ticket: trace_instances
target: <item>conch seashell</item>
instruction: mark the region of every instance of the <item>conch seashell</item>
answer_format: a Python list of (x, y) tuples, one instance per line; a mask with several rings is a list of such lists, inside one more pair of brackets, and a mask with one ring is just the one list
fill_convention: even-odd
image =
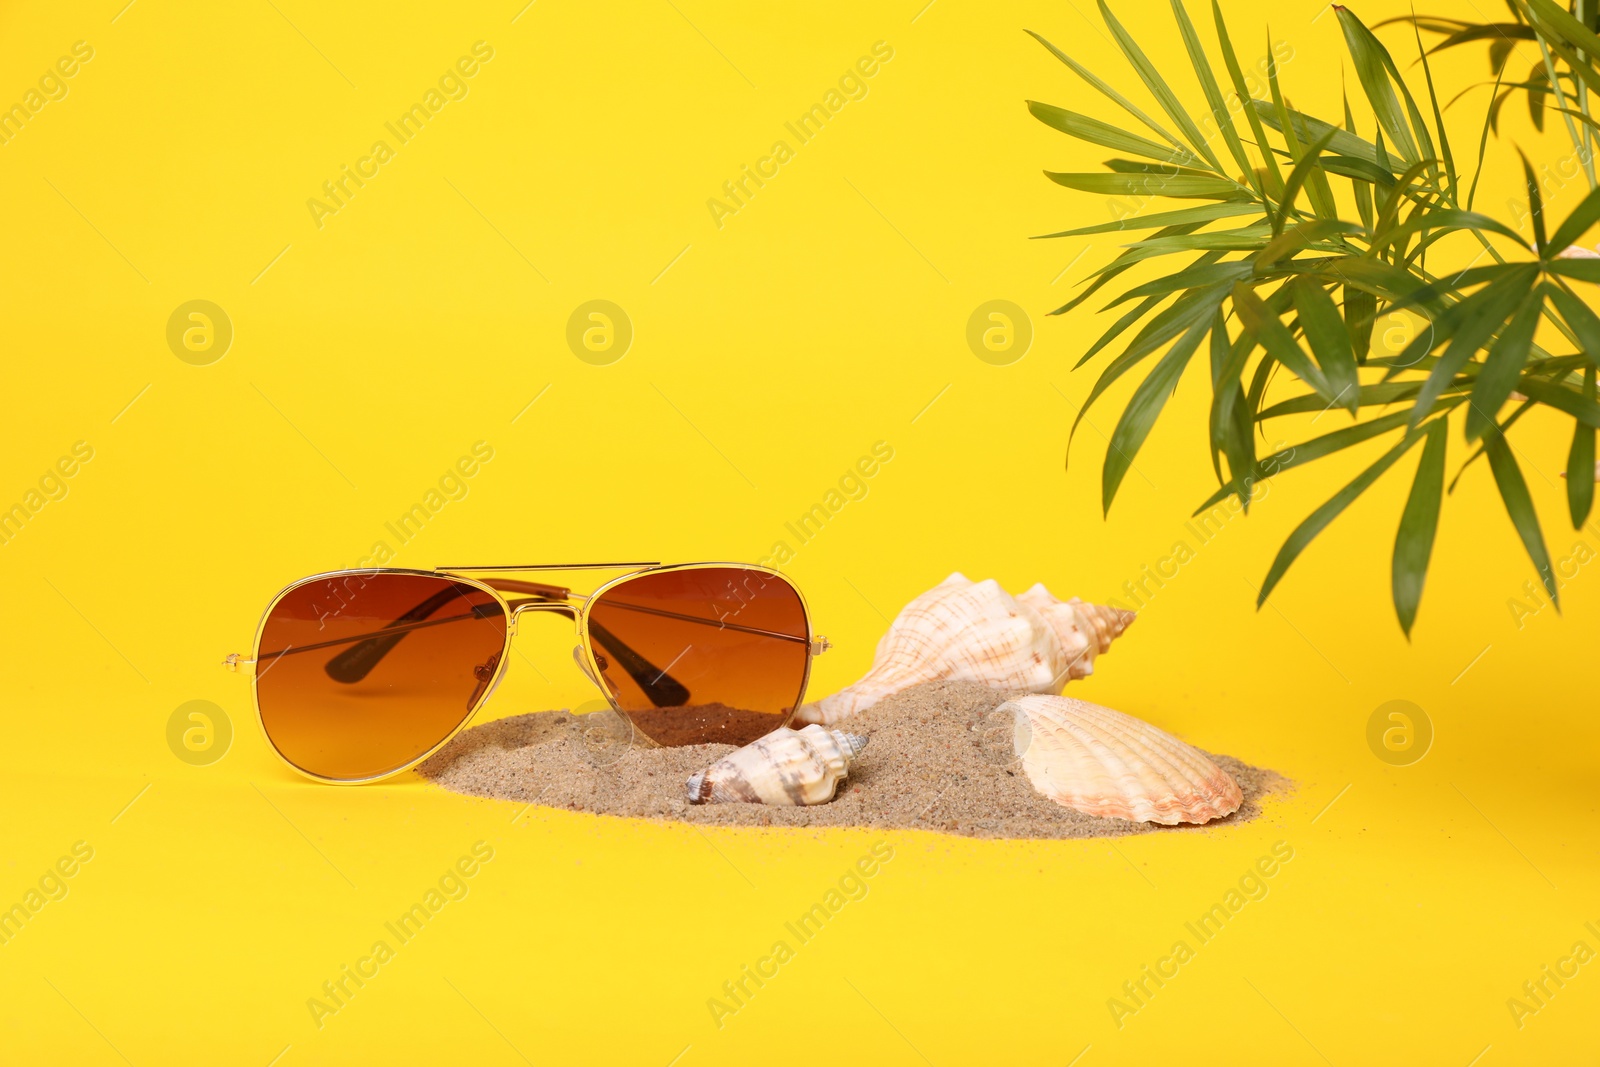
[(831, 802), (841, 780), (847, 776), (849, 765), (868, 743), (865, 737), (825, 729), (817, 724), (798, 729), (781, 728), (735, 751), (687, 780), (688, 799), (691, 804), (739, 802), (799, 806)]
[(899, 614), (877, 646), (873, 667), (857, 683), (817, 702), (802, 706), (795, 721), (830, 725), (855, 714), (894, 693), (925, 682), (940, 680), (972, 681), (999, 688), (1039, 693), (1058, 692), (1067, 680), (1085, 677), (1093, 673), (1093, 661), (1134, 620), (1134, 612), (1085, 603), (1076, 598), (1061, 602), (1039, 583), (1015, 599), (992, 579), (974, 582), (955, 572), (937, 586), (912, 600)]
[(1238, 783), (1206, 755), (1140, 719), (1076, 699), (1036, 694), (1007, 701), (995, 713), (1015, 712), (1014, 744), (1024, 771), (1036, 791), (1054, 801), (1090, 815), (1164, 824), (1202, 823), (1234, 813), (1243, 801)]
[(1133, 611), (1086, 603), (1075, 596), (1064, 602), (1056, 598), (1040, 582), (1016, 598), (1017, 602), (1037, 611), (1052, 628), (1069, 660), (1067, 678), (1074, 681), (1092, 675), (1094, 658), (1099, 654), (1108, 651), (1112, 640), (1121, 635), (1137, 616)]

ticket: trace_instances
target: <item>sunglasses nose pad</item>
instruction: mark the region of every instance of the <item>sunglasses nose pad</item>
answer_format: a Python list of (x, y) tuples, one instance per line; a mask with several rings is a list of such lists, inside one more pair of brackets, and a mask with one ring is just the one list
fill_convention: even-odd
[(573, 659), (583, 673), (599, 688), (615, 697), (618, 691), (606, 680), (595, 675), (591, 670), (583, 655), (583, 650), (581, 646), (575, 646), (573, 650)]
[(476, 684), (469, 698), (467, 705), (469, 710), (474, 708), (486, 690), (494, 680), (500, 657), (498, 652), (490, 656), (488, 660), (474, 668)]

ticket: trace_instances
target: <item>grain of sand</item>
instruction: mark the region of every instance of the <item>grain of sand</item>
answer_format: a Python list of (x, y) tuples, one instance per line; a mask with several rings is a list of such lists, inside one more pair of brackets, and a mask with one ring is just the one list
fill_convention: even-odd
[[(991, 714), (1008, 694), (972, 683), (933, 682), (896, 694), (837, 727), (870, 739), (831, 804), (795, 808), (750, 804), (688, 804), (685, 781), (734, 749), (726, 744), (663, 748), (628, 740), (626, 722), (610, 713), (575, 716), (566, 711), (535, 712), (491, 722), (465, 731), (418, 769), (425, 778), (456, 792), (595, 814), (725, 826), (913, 828), (975, 838), (1094, 838), (1180, 829), (1087, 815), (1045, 799), (1034, 791), (1011, 753), (1009, 718)], [(1262, 797), (1290, 786), (1280, 775), (1227, 756), (1207, 753), (1240, 783), (1244, 804), (1230, 817), (1188, 830), (1196, 832), (1250, 820), (1260, 814)]]

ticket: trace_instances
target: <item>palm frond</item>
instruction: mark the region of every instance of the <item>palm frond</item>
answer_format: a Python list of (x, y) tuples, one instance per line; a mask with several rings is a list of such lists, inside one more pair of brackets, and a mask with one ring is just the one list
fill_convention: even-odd
[[(1063, 315), (1105, 289), (1102, 309), (1120, 312), (1078, 362), (1109, 356), (1071, 428), (1124, 377), (1137, 380), (1119, 416), (1102, 466), (1101, 503), (1107, 513), (1178, 384), (1209, 337), (1207, 447), (1218, 484), (1201, 511), (1233, 496), (1247, 509), (1261, 481), (1387, 440), (1387, 448), (1295, 530), (1270, 566), (1260, 594), (1263, 602), (1318, 534), (1419, 443), (1423, 446), (1396, 532), (1390, 587), (1401, 629), (1409, 635), (1415, 623), (1442, 509), (1452, 423), (1472, 450), (1455, 477), (1485, 457), (1509, 519), (1548, 586), (1550, 558), (1507, 431), (1532, 407), (1542, 406), (1575, 420), (1569, 463), (1579, 473), (1593, 467), (1599, 423), (1600, 319), (1574, 285), (1600, 283), (1600, 259), (1571, 258), (1569, 250), (1600, 220), (1600, 192), (1593, 192), (1552, 230), (1529, 168), (1530, 236), (1517, 225), (1472, 209), (1490, 132), (1509, 93), (1524, 93), (1541, 117), (1553, 98), (1585, 139), (1591, 136), (1587, 89), (1600, 90), (1600, 37), (1549, 0), (1508, 0), (1516, 22), (1491, 23), (1426, 16), (1408, 16), (1422, 84), (1413, 91), (1384, 44), (1346, 7), (1337, 16), (1365, 115), (1346, 96), (1339, 122), (1292, 108), (1271, 49), (1264, 62), (1266, 98), (1254, 99), (1217, 0), (1211, 6), (1220, 62), (1212, 60), (1182, 0), (1169, 0), (1178, 37), (1192, 69), (1197, 102), (1192, 109), (1104, 0), (1098, 0), (1109, 34), (1162, 121), (1036, 33), (1034, 38), (1144, 130), (1033, 100), (1029, 112), (1056, 131), (1118, 155), (1096, 172), (1046, 172), (1054, 183), (1078, 193), (1130, 199), (1141, 207), (1128, 217), (1042, 235), (1052, 238), (1126, 232), (1130, 239), (1115, 257), (1090, 273)], [(1501, 77), (1505, 55), (1491, 56), (1496, 76), (1470, 187), (1464, 197), (1428, 56), (1484, 41), (1492, 48), (1509, 39), (1548, 45), (1551, 62), (1518, 84)], [(1266, 422), (1341, 408), (1351, 423), (1259, 457), (1254, 432)], [(1375, 323), (1401, 310), (1424, 316), (1427, 327), (1399, 352), (1373, 352)], [(1595, 494), (1592, 478), (1569, 479), (1568, 511), (1577, 525), (1587, 520)], [(1535, 341), (1539, 322), (1550, 322), (1574, 351), (1552, 353)], [(1501, 416), (1513, 392), (1527, 398)], [(1423, 32), (1443, 39), (1424, 48)], [(1450, 264), (1435, 273), (1430, 258)]]

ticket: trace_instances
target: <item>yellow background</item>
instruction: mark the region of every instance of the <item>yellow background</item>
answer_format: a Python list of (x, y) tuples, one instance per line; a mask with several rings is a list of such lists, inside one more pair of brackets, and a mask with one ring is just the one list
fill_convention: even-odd
[[(850, 681), (899, 605), (952, 571), (1104, 601), (1169, 554), (1212, 482), (1204, 449), (1204, 383), (1190, 374), (1103, 522), (1098, 463), (1127, 386), (1094, 411), (1064, 474), (1066, 432), (1098, 369), (1069, 370), (1101, 325), (1091, 310), (1045, 319), (1116, 240), (1025, 238), (1110, 217), (1098, 199), (1054, 187), (1039, 171), (1090, 169), (1104, 156), (1033, 121), (1024, 98), (1116, 117), (1021, 31), (1035, 28), (1144, 101), (1086, 2), (761, 5), (672, 2), (379, 5), (358, 13), (290, 0), (221, 4), (107, 3), (9, 6), (0, 15), (0, 99), (17, 100), (78, 39), (95, 55), (0, 153), (7, 370), (0, 427), (0, 503), (18, 502), (77, 440), (96, 454), (1, 552), (5, 721), (0, 906), (18, 900), (78, 840), (95, 853), (0, 954), (0, 1040), (8, 1062), (317, 1064), (354, 1062), (1027, 1063), (1578, 1063), (1595, 1057), (1600, 965), (1590, 963), (1519, 1030), (1505, 1003), (1598, 926), (1594, 666), (1600, 580), (1581, 568), (1554, 609), (1518, 619), (1508, 604), (1533, 574), (1480, 464), (1449, 500), (1414, 641), (1402, 639), (1387, 598), (1390, 549), (1412, 458), (1320, 538), (1258, 614), (1253, 591), (1287, 531), (1355, 471), (1360, 456), (1286, 474), (1167, 583), (1076, 694), (1145, 717), (1194, 743), (1282, 771), (1298, 786), (1245, 826), (1088, 842), (977, 842), (925, 833), (703, 831), (468, 800), (409, 776), (375, 787), (335, 790), (299, 780), (270, 756), (253, 722), (247, 680), (217, 665), (248, 642), (271, 594), (300, 575), (355, 564), (476, 440), (495, 456), (394, 560), (400, 566), (608, 558), (762, 559), (780, 539), (833, 652), (817, 663), (813, 695)], [(1298, 107), (1335, 115), (1344, 48), (1333, 16), (1313, 0), (1225, 4), (1246, 60), (1287, 41), (1283, 78)], [(318, 1030), (305, 1004), (480, 839), (496, 852), (455, 901)], [(719, 1030), (706, 1005), (876, 843), (895, 852), (854, 902)], [(867, 87), (720, 229), (706, 205), (879, 40), (895, 50)], [(1295, 859), (1120, 1030), (1106, 1006), (1279, 840)], [(320, 230), (306, 205), (480, 39), (495, 57)], [(533, 625), (486, 716), (568, 706), (595, 696), (569, 660), (570, 634)], [(1572, 551), (1560, 481), (1570, 422), (1530, 417), (1514, 436), (1556, 559)], [(1026, 358), (1001, 368), (977, 360), (963, 338), (972, 309), (997, 298), (1028, 308), (1036, 334)], [(1421, 763), (1395, 769), (1367, 749), (1367, 718), (1395, 698), (1424, 708), (1437, 737)], [(567, 316), (593, 298), (626, 308), (636, 336), (620, 362), (593, 367), (567, 349)], [(193, 768), (167, 749), (168, 716), (196, 698), (227, 709), (235, 740), (220, 763)], [(166, 347), (167, 317), (193, 298), (223, 306), (236, 334), (220, 362), (191, 367)], [(880, 440), (895, 457), (805, 546), (784, 531)], [(1198, 99), (1164, 4), (1123, 2), (1126, 19), (1188, 101)], [(1515, 189), (1510, 136), (1549, 160), (1564, 150), (1511, 112), (1479, 203), (1500, 215)], [(1484, 89), (1450, 113), (1459, 155), (1473, 156)], [(1483, 76), (1476, 48), (1435, 69), (1447, 92)]]

